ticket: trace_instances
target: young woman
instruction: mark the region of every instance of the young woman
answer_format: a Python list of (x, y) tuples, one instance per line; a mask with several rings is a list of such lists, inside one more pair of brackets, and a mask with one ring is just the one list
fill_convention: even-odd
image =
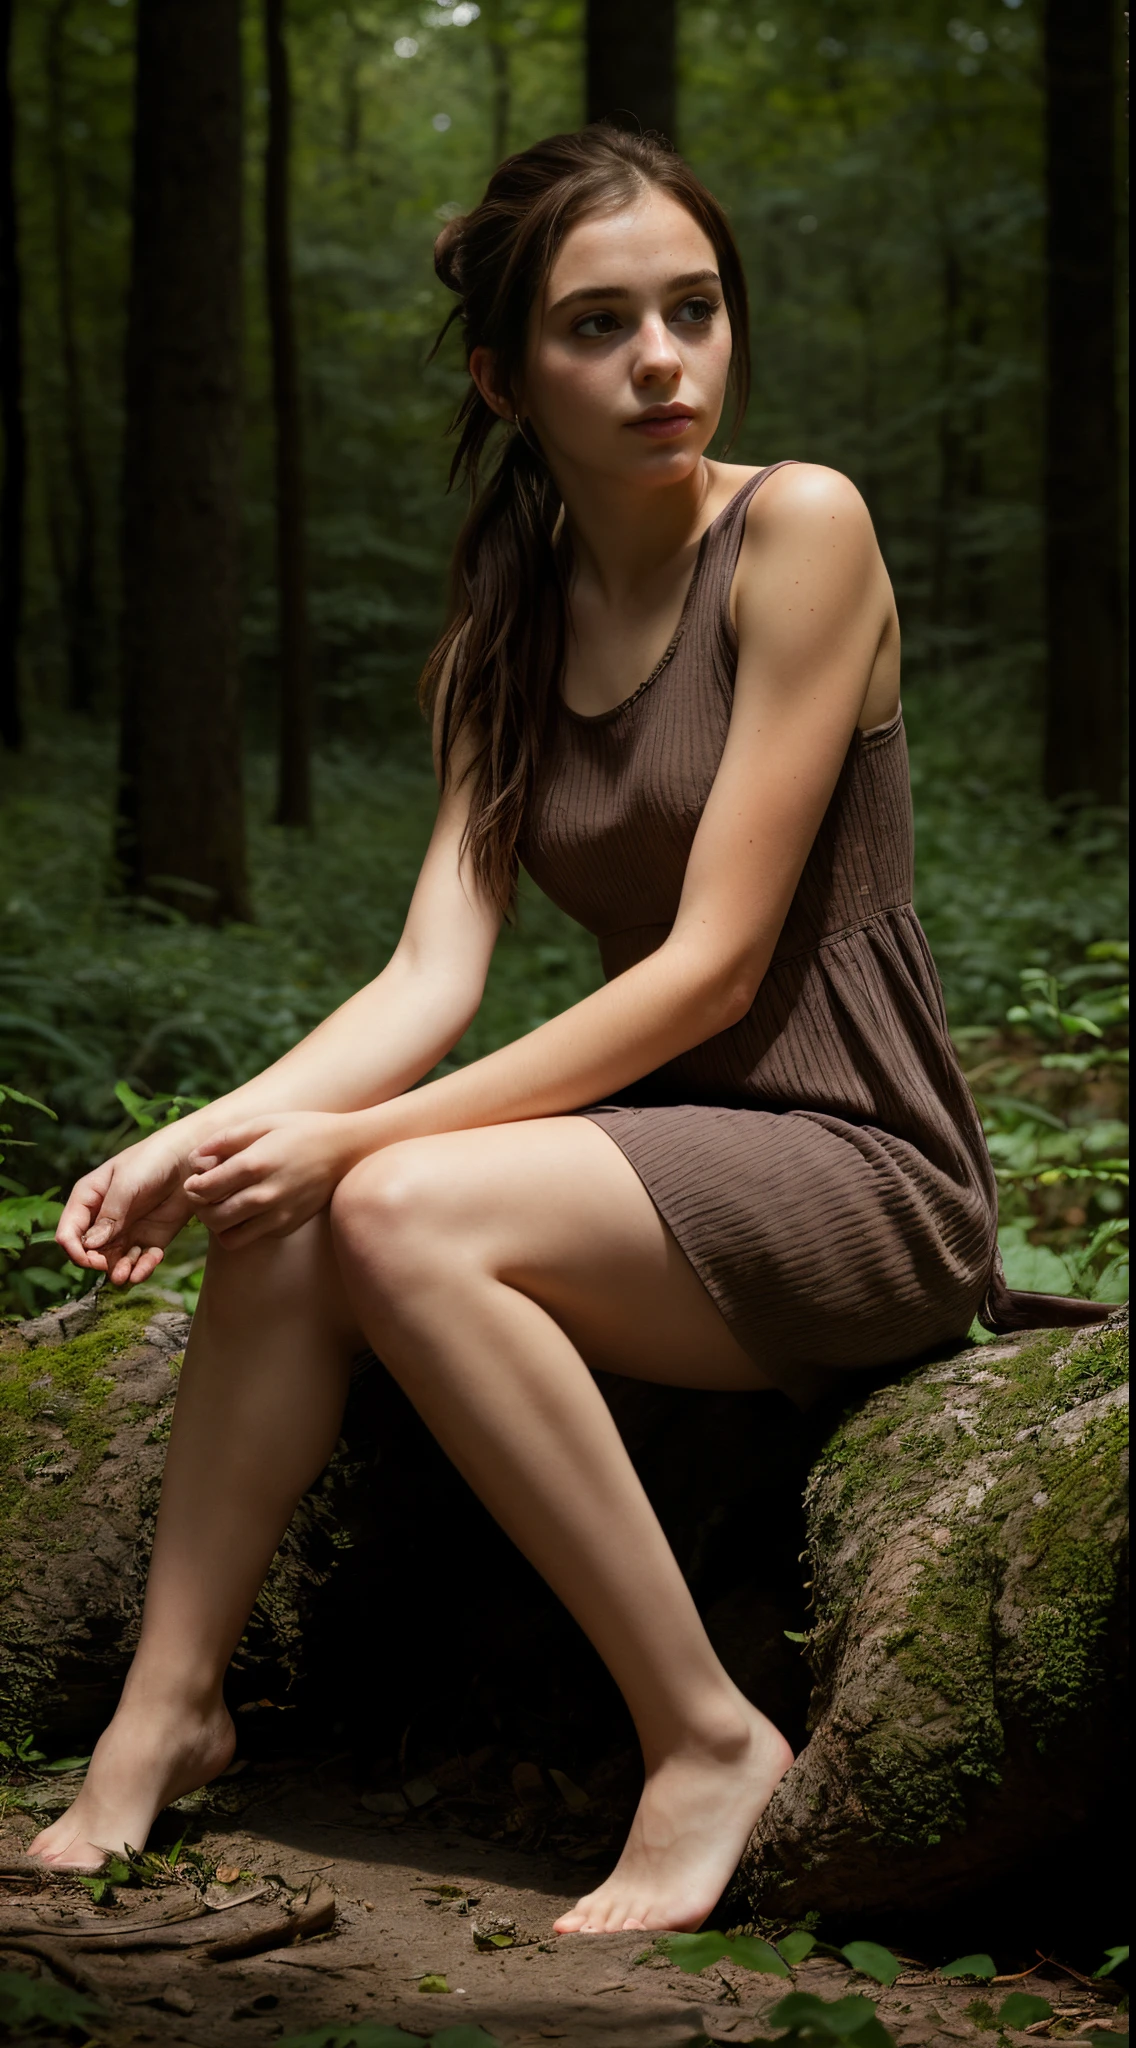
[[(31, 1848), (56, 1867), (95, 1867), (106, 1850), (143, 1842), (160, 1807), (225, 1768), (234, 1742), (221, 1691), (228, 1661), (294, 1507), (335, 1446), (352, 1358), (371, 1344), (471, 1485), (576, 1616), (621, 1686), (643, 1743), (645, 1792), (617, 1870), (557, 1924), (560, 1931), (696, 1927), (717, 1901), (791, 1756), (786, 1740), (722, 1669), (592, 1376), (592, 1367), (694, 1388), (782, 1390), (804, 1403), (840, 1378), (963, 1336), (977, 1309), (1003, 1324), (1023, 1316), (996, 1273), (994, 1183), (979, 1124), (950, 1043), (936, 976), (911, 905), (912, 835), (894, 601), (865, 506), (846, 478), (802, 461), (753, 470), (706, 458), (730, 385), (740, 411), (749, 360), (740, 258), (720, 208), (677, 157), (652, 140), (598, 128), (546, 141), (500, 166), (480, 206), (439, 238), (438, 274), (458, 295), (471, 377), (456, 465), (470, 474), (500, 429), (500, 457), (457, 546), (451, 623), (426, 669), (442, 798), (402, 940), (385, 970), (275, 1066), (226, 1098), (111, 1160), (76, 1185), (58, 1234), (70, 1257), (122, 1284), (147, 1278), (191, 1210), (213, 1233), (205, 1284), (182, 1372), (138, 1653), (78, 1800)], [(417, 1088), (474, 1017), (518, 864), (599, 938), (607, 985), (513, 1045)]]

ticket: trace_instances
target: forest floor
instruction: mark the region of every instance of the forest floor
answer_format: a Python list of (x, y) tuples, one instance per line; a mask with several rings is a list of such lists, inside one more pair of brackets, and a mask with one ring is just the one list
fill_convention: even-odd
[[(602, 1873), (563, 1858), (456, 1831), (443, 1817), (382, 1820), (362, 1806), (356, 1787), (333, 1764), (314, 1771), (254, 1765), (222, 1797), (200, 1804), (191, 1828), (193, 1887), (171, 1872), (168, 1883), (121, 1889), (99, 1909), (74, 1881), (43, 1882), (20, 1871), (19, 1855), (40, 1822), (20, 1804), (0, 1818), (0, 1969), (52, 1976), (94, 1996), (105, 2011), (96, 2036), (108, 2048), (252, 2048), (325, 2029), (387, 2023), (423, 2040), (456, 2023), (479, 2028), (500, 2048), (560, 2041), (568, 2048), (698, 2048), (764, 2039), (767, 2014), (791, 1986), (723, 1962), (697, 1976), (682, 1973), (642, 1933), (556, 1939), (553, 1919)], [(1051, 1964), (1025, 1980), (1054, 2007), (1055, 2020), (1025, 2033), (993, 2026), (1000, 1990), (945, 1981), (914, 1963), (889, 1991), (856, 1977), (837, 1960), (808, 1958), (796, 1971), (796, 1987), (830, 1999), (867, 1991), (898, 2048), (946, 2048), (995, 2040), (1004, 2048), (1040, 2039), (1086, 2042), (1128, 2037), (1112, 1993)], [(119, 1930), (162, 1921), (175, 1942), (174, 1916), (211, 1908), (210, 1930), (278, 1925), (281, 1899), (317, 1890), (330, 1924), (311, 1938), (226, 1960), (174, 1946), (120, 1954), (100, 1945), (124, 1938)], [(181, 1937), (202, 1932), (201, 1918), (180, 1925)], [(36, 2031), (36, 2042), (77, 2038)], [(7, 1945), (31, 1935), (32, 1949)]]

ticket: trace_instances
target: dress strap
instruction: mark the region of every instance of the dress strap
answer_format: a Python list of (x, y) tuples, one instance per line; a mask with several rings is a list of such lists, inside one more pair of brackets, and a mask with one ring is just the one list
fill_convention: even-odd
[(766, 480), (777, 471), (796, 462), (798, 458), (786, 458), (760, 470), (743, 485), (718, 515), (704, 538), (711, 560), (705, 564), (702, 579), (704, 585), (703, 600), (716, 614), (727, 644), (732, 647), (736, 636), (729, 615), (729, 598), (745, 532), (745, 523), (751, 501)]

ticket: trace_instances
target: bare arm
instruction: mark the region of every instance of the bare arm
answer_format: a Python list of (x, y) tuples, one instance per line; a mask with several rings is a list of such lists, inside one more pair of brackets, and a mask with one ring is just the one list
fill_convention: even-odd
[(109, 1272), (117, 1284), (149, 1278), (168, 1243), (193, 1210), (183, 1189), (191, 1152), (208, 1145), (214, 1132), (255, 1116), (300, 1110), (355, 1112), (407, 1091), (453, 1047), (477, 1012), (500, 920), (463, 872), (459, 856), (466, 811), (466, 796), (452, 785), (445, 792), (398, 947), (385, 969), (279, 1060), (249, 1082), (104, 1163), (76, 1183), (59, 1224), (56, 1237), (75, 1264)]
[[(654, 954), (534, 1032), (449, 1076), (341, 1120), (313, 1141), (332, 1148), (334, 1177), (371, 1151), (405, 1138), (561, 1113), (603, 1098), (739, 1020), (753, 1002), (859, 719), (883, 635), (894, 619), (890, 589), (866, 510), (852, 484), (831, 472), (805, 465), (781, 472), (776, 500), (754, 499), (737, 582), (739, 655), (734, 708), (726, 747), (691, 853), (677, 918), (667, 940)], [(265, 1158), (248, 1132), (224, 1164), (193, 1178), (194, 1196), (223, 1205), (210, 1227), (245, 1226), (225, 1242), (245, 1242), (273, 1224), (262, 1174)]]

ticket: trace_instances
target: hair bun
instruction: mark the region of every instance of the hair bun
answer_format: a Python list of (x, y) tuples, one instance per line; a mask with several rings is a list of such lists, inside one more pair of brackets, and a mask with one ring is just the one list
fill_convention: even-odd
[(434, 265), (436, 273), (443, 284), (454, 293), (462, 294), (461, 259), (466, 217), (460, 215), (446, 221), (434, 243)]

